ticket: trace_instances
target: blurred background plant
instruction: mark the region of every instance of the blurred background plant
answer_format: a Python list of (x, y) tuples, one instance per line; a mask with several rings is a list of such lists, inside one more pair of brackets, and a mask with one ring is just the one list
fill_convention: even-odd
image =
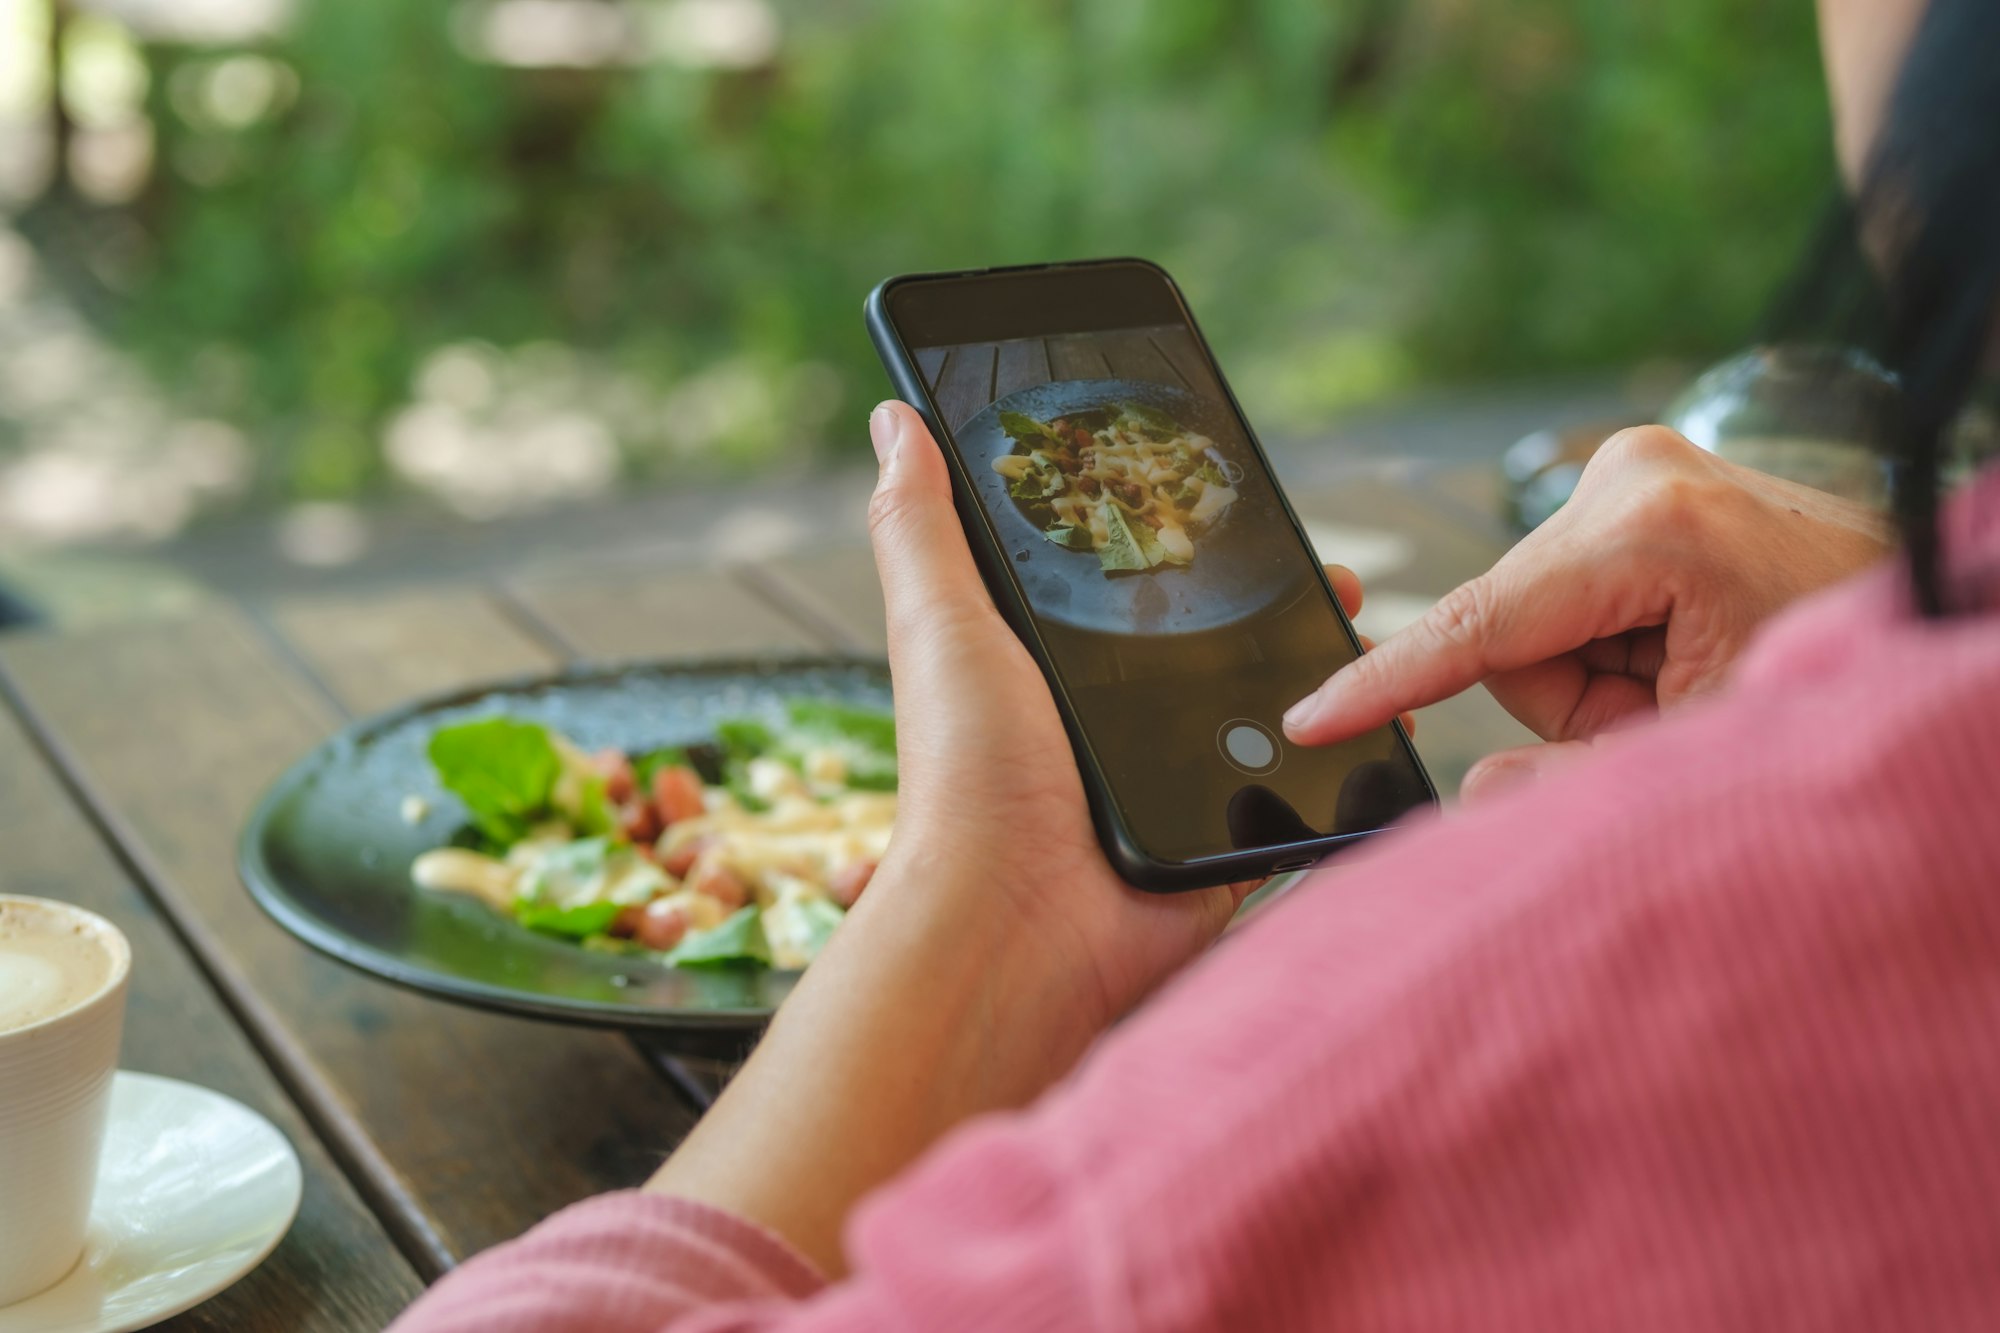
[(419, 494), (476, 518), (605, 490), (632, 478), (659, 485), (809, 464), (861, 447), (861, 412), (885, 388), (857, 317), (865, 289), (890, 272), (1122, 252), (1154, 256), (1180, 275), (1253, 415), (1269, 430), (1320, 431), (1339, 413), (1426, 385), (1626, 367), (1653, 357), (1707, 360), (1742, 343), (1832, 181), (1810, 7), (1804, 0), (1406, 0), (1024, 0), (986, 5), (886, 0), (0, 0), (0, 521), (58, 536), (161, 535), (208, 511)]

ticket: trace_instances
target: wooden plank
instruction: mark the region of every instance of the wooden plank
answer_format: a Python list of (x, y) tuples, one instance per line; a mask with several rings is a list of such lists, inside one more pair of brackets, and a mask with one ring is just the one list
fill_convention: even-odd
[(334, 712), (237, 612), (216, 607), (182, 620), (50, 636), (15, 637), (0, 645), (0, 665), (47, 728), (99, 813), (234, 1008), (256, 1031), (258, 1041), (426, 1277), (587, 1194), (640, 1182), (691, 1123), (691, 1113), (626, 1042), (607, 1034), (505, 1018), (439, 1002), (381, 984), (306, 951), (251, 905), (235, 876), (234, 842), (246, 814), (272, 778), (337, 724)]
[(1139, 331), (1113, 331), (1095, 335), (1112, 376), (1123, 379), (1155, 382), (1185, 388), (1186, 380), (1146, 333)]
[(508, 586), (518, 603), (581, 656), (602, 661), (824, 650), (823, 640), (770, 605), (747, 586), (713, 571), (667, 570), (626, 566), (577, 567), (558, 572), (524, 576)]
[(1015, 393), (1047, 383), (1051, 378), (1046, 344), (1040, 339), (1019, 339), (998, 344), (993, 389), (996, 401)]
[(300, 1215), (276, 1250), (246, 1278), (193, 1310), (160, 1326), (163, 1330), (241, 1330), (245, 1333), (378, 1329), (421, 1290), (415, 1273), (339, 1169), (322, 1141), (278, 1083), (169, 928), (102, 843), (6, 708), (0, 708), (0, 847), (0, 892), (40, 896), (77, 904), (111, 919), (128, 937), (134, 960), (120, 1067), (186, 1080), (233, 1097), (271, 1119), (297, 1148), (304, 1171), (305, 1189)]
[(371, 714), (420, 696), (454, 689), (476, 680), (497, 679), (551, 669), (560, 661), (556, 654), (520, 631), (495, 601), (459, 586), (400, 590), (366, 595), (291, 600), (266, 609), (266, 620), (349, 714)]
[(940, 348), (925, 348), (917, 351), (914, 355), (926, 387), (934, 387), (937, 381), (937, 377), (945, 362), (948, 349)]
[(1051, 377), (1058, 381), (1107, 378), (1111, 373), (1109, 365), (1098, 343), (1098, 335), (1090, 334), (1052, 338), (1047, 341)]
[(994, 401), (995, 344), (975, 344), (953, 347), (938, 380), (933, 396), (941, 416), (948, 429), (955, 430)]
[(826, 627), (836, 647), (875, 656), (886, 652), (886, 617), (880, 581), (871, 549), (863, 545), (822, 550), (807, 556), (790, 556), (762, 562), (754, 568), (775, 599), (794, 609), (796, 614)]
[(1179, 326), (1160, 326), (1146, 331), (1149, 338), (1165, 359), (1170, 362), (1185, 384), (1195, 393), (1220, 398), (1221, 388), (1191, 332)]

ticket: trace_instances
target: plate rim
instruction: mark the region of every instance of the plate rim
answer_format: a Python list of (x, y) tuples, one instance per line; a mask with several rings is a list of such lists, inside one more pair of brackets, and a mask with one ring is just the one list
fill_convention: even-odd
[(302, 755), (273, 780), (253, 806), (236, 840), (237, 877), (253, 901), (289, 935), (316, 951), (366, 975), (430, 997), (473, 1007), (582, 1026), (635, 1030), (721, 1034), (753, 1032), (768, 1023), (776, 1009), (763, 1007), (702, 1010), (651, 1009), (565, 999), (465, 980), (403, 963), (398, 958), (325, 926), (292, 903), (269, 864), (262, 843), (277, 808), (339, 750), (430, 713), (469, 705), (491, 696), (569, 685), (602, 684), (635, 674), (774, 676), (789, 671), (863, 668), (879, 672), (887, 685), (890, 672), (887, 658), (863, 653), (806, 653), (794, 655), (742, 654), (603, 662), (580, 661), (549, 671), (522, 673), (426, 694), (346, 723)]

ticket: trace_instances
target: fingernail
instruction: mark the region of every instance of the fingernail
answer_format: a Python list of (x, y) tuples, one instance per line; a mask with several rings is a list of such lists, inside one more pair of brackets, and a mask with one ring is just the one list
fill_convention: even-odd
[(1282, 721), (1283, 729), (1288, 733), (1296, 733), (1304, 729), (1320, 713), (1319, 696), (1315, 693), (1295, 703), (1284, 715)]
[(871, 438), (880, 466), (886, 469), (894, 460), (901, 431), (901, 417), (888, 402), (884, 402), (875, 408), (869, 417), (869, 429)]

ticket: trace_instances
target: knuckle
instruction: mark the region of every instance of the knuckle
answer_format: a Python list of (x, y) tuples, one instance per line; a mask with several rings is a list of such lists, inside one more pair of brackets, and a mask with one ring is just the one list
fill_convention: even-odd
[(1485, 578), (1480, 577), (1460, 585), (1440, 599), (1427, 618), (1428, 627), (1436, 637), (1450, 644), (1466, 646), (1479, 644), (1491, 630), (1493, 617), (1492, 595)]
[(1661, 425), (1643, 425), (1622, 429), (1607, 438), (1593, 456), (1585, 470), (1618, 471), (1629, 468), (1668, 465), (1684, 462), (1689, 454), (1699, 451), (1680, 434)]
[(910, 523), (912, 506), (909, 498), (900, 488), (889, 486), (877, 488), (870, 498), (867, 508), (867, 522), (871, 534), (879, 540), (894, 540), (899, 532)]

